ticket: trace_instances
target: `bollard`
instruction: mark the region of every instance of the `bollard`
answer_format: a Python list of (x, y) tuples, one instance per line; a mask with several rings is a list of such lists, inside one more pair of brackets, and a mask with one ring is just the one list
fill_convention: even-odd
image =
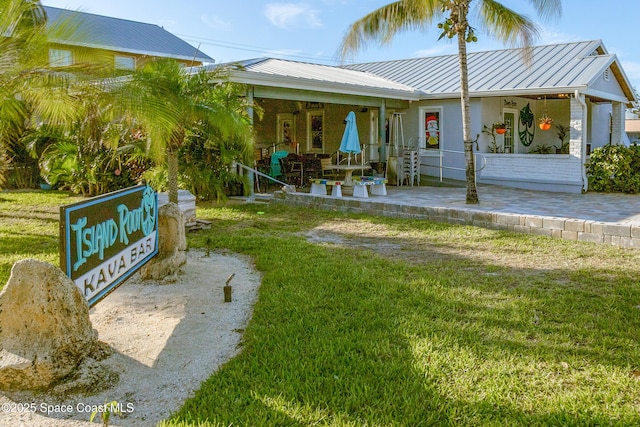
[(229, 284), (235, 275), (235, 273), (232, 273), (226, 281), (225, 283), (224, 290), (224, 302), (231, 302), (232, 300), (232, 288)]

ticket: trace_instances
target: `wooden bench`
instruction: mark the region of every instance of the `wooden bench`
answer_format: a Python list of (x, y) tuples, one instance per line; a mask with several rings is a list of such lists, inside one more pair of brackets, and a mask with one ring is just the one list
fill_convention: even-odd
[(327, 190), (326, 186), (332, 186), (331, 196), (336, 197), (342, 197), (342, 192), (341, 187), (343, 183), (342, 181), (331, 180), (323, 179), (310, 179), (311, 185), (310, 194), (317, 195), (327, 195)]
[(371, 194), (374, 195), (386, 196), (387, 194), (386, 187), (387, 179), (382, 177), (362, 176), (357, 176), (353, 178), (354, 185), (354, 189), (353, 196), (356, 197), (367, 198), (369, 197), (367, 189), (368, 186), (371, 186)]

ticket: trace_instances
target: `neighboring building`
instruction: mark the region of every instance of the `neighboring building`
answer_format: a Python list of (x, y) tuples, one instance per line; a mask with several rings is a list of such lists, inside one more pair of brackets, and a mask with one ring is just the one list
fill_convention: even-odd
[[(468, 59), (473, 135), (477, 135), (477, 178), (479, 182), (552, 191), (579, 192), (588, 189), (585, 168), (589, 150), (606, 144), (627, 142), (624, 126), (626, 108), (636, 101), (635, 94), (616, 56), (608, 53), (600, 40), (532, 47), (530, 63), (524, 60), (522, 48), (470, 53)], [(245, 67), (230, 73), (230, 80), (249, 85), (249, 94), (264, 110), (263, 118), (255, 122), (257, 147), (273, 147), (306, 153), (336, 153), (344, 127), (343, 121), (349, 111), (356, 112), (360, 141), (366, 145), (367, 159), (378, 161), (380, 152), (394, 154), (395, 146), (419, 146), (422, 174), (465, 180), (458, 63), (457, 55), (443, 56), (350, 65), (345, 67), (334, 67), (274, 59), (259, 59), (241, 63)], [(483, 128), (498, 122), (507, 123), (505, 135), (496, 135), (494, 146), (491, 136), (483, 133)], [(541, 131), (537, 122), (545, 115), (553, 119), (551, 130)], [(560, 141), (556, 124), (567, 128), (566, 140)], [(288, 130), (285, 142), (281, 128), (284, 124)], [(563, 143), (566, 153), (556, 155)]]
[(49, 23), (54, 23), (58, 20), (63, 19), (78, 27), (71, 39), (55, 40), (50, 49), (50, 61), (53, 66), (66, 67), (81, 64), (98, 53), (108, 62), (112, 63), (116, 70), (124, 72), (141, 67), (149, 58), (172, 58), (187, 66), (197, 66), (215, 61), (210, 57), (176, 36), (156, 25), (75, 11), (45, 6), (44, 8)]
[(636, 144), (640, 143), (640, 119), (626, 119), (625, 124), (625, 130), (629, 139), (631, 143), (635, 143)]

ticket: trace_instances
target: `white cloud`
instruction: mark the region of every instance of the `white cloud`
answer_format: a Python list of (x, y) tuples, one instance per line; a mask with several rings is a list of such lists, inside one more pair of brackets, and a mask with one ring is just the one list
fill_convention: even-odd
[(574, 42), (577, 40), (584, 40), (584, 37), (579, 35), (566, 33), (561, 32), (551, 27), (541, 27), (540, 34), (540, 38), (534, 42), (534, 45), (560, 44), (563, 43)]
[(207, 15), (205, 14), (200, 17), (201, 21), (209, 27), (220, 30), (228, 30), (232, 28), (232, 25), (230, 21), (223, 21), (220, 17), (213, 15)]
[(444, 55), (457, 54), (457, 47), (450, 44), (443, 43), (439, 43), (428, 49), (424, 49), (413, 52), (412, 56), (418, 58), (423, 57), (427, 57)]
[(318, 11), (314, 9), (309, 5), (304, 3), (270, 3), (265, 6), (264, 13), (268, 20), (275, 26), (283, 29), (290, 30), (300, 28), (316, 28), (322, 26)]

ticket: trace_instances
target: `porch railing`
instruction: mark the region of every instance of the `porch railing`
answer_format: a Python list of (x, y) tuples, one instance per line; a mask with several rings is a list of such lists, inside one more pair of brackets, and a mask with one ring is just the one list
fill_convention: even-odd
[[(420, 166), (433, 167), (438, 168), (440, 181), (442, 182), (443, 178), (443, 170), (446, 169), (459, 171), (466, 172), (466, 168), (462, 168), (451, 166), (444, 166), (443, 161), (444, 153), (458, 154), (464, 156), (464, 151), (450, 150), (439, 149), (435, 150), (436, 149), (428, 151), (436, 152), (440, 155), (434, 156), (420, 156), (421, 161)], [(485, 168), (487, 163), (486, 158), (482, 153), (475, 152), (474, 154), (475, 174), (474, 180), (475, 178), (477, 181), (477, 173), (481, 171)], [(438, 163), (437, 165), (425, 163), (421, 163), (423, 158), (434, 158), (436, 157), (438, 158)]]
[(254, 196), (254, 183), (257, 182), (258, 184), (258, 191), (260, 191), (259, 185), (259, 181), (255, 179), (255, 175), (266, 178), (269, 180), (281, 185), (288, 191), (295, 192), (295, 186), (288, 184), (273, 177), (241, 163), (235, 161), (235, 166), (240, 168), (250, 173), (250, 179), (251, 183), (250, 188), (250, 196)]

